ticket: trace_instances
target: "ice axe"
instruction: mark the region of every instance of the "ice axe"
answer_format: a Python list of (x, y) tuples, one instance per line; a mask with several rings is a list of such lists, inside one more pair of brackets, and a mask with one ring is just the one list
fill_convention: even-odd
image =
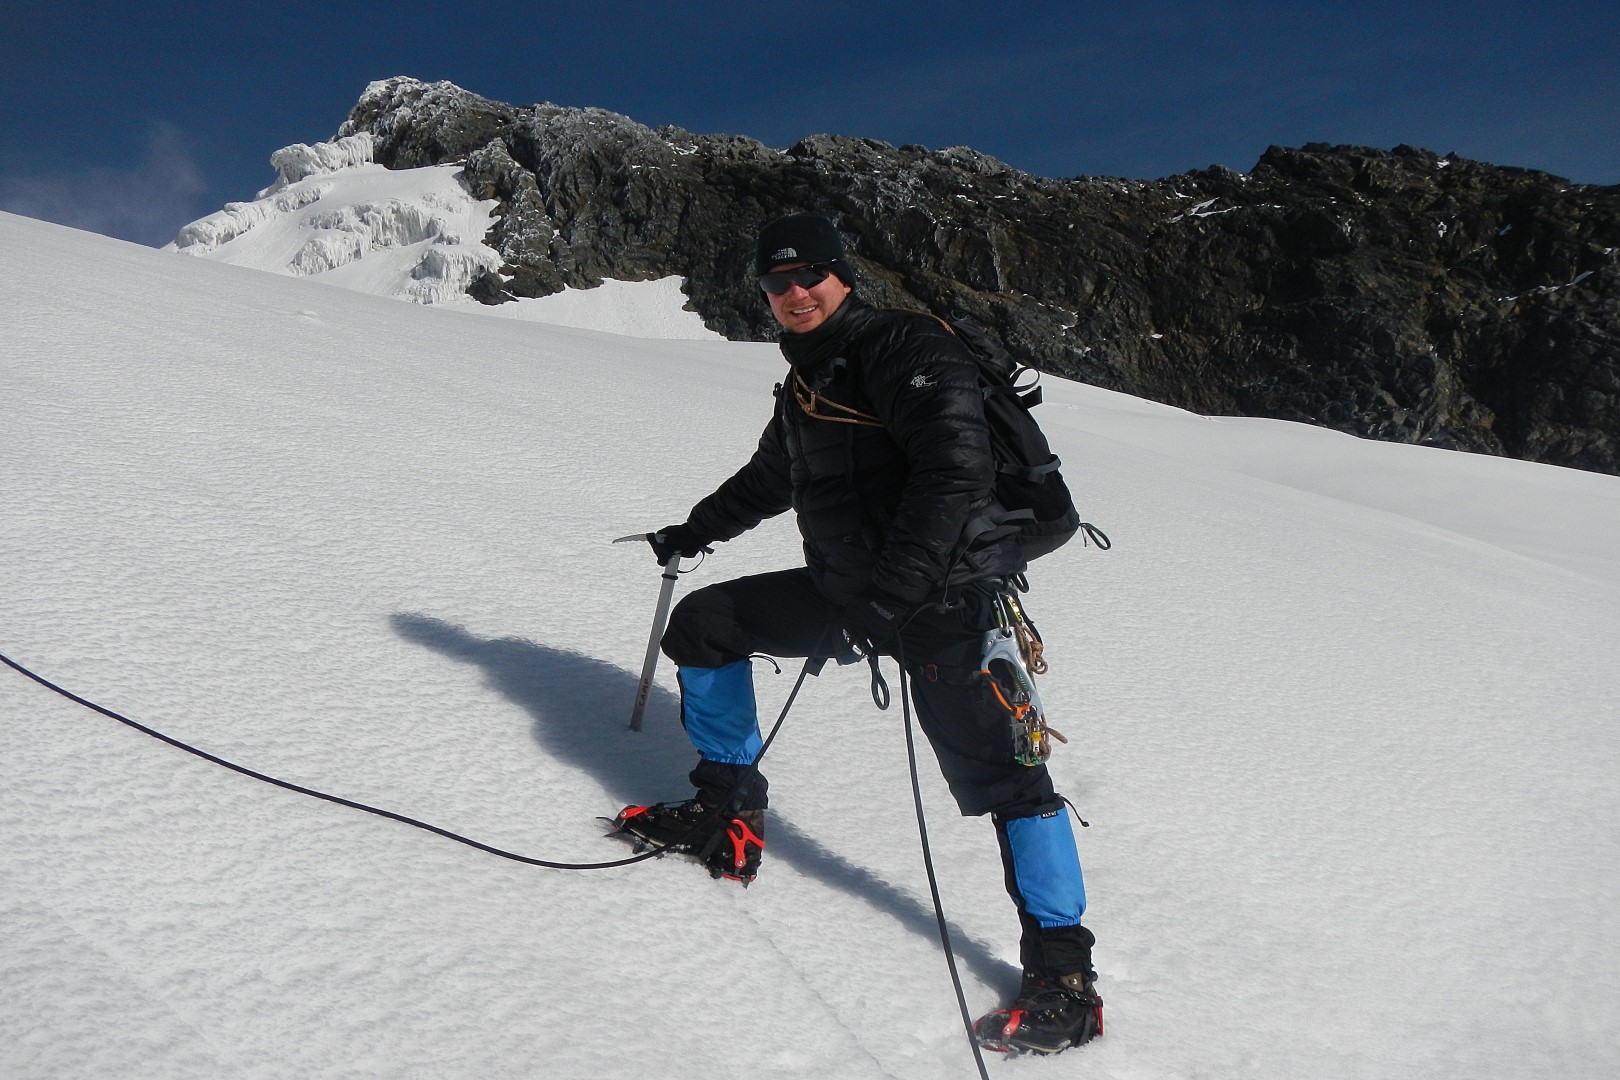
[[(651, 690), (658, 660), (661, 638), (667, 622), (675, 584), (678, 578), (680, 558), (679, 553), (672, 553), (662, 568), (662, 581), (646, 652), (641, 676), (629, 726), (632, 731), (642, 731), (644, 712)], [(654, 533), (642, 533), (618, 538), (612, 543), (641, 542), (653, 543)]]

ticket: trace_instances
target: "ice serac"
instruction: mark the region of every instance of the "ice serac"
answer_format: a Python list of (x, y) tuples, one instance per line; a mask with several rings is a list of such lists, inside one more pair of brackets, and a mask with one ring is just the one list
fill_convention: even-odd
[(1313, 423), (1376, 438), (1484, 452), (1620, 473), (1620, 187), (1577, 186), (1545, 173), (1490, 165), (1404, 146), (1389, 150), (1319, 144), (1267, 150), (1248, 174), (1217, 167), (1159, 180), (1035, 177), (967, 147), (929, 148), (815, 134), (782, 151), (745, 138), (649, 127), (605, 110), (497, 103), (452, 85), (399, 77), (370, 84), (339, 131), (340, 138), (372, 134), (374, 161), (395, 170), (461, 163), (469, 190), (495, 207), (487, 242), (500, 266), (474, 279), (471, 293), (488, 304), (593, 286), (605, 278), (634, 281), (680, 275), (707, 325), (735, 339), (765, 339), (776, 330), (750, 279), (751, 239), (764, 219), (793, 210), (824, 210), (839, 219), (865, 294), (882, 305), (966, 310), (995, 330), (1017, 356), (1046, 370), (1206, 413), (1262, 416)]
[(500, 255), (482, 243), (491, 222), (492, 201), (475, 199), (466, 189), (459, 165), (434, 165), (415, 170), (388, 170), (373, 162), (374, 135), (362, 131), (326, 143), (289, 145), (270, 156), (277, 180), (253, 201), (228, 204), (223, 210), (184, 227), (171, 247), (184, 253), (296, 276), (319, 277), (329, 282), (420, 303), (466, 302), (470, 286), (501, 263)]
[(271, 155), (271, 163), (277, 173), (277, 183), (263, 195), (312, 176), (371, 163), (373, 159), (373, 137), (368, 131), (329, 142), (312, 145), (299, 143), (283, 148)]
[(172, 247), (193, 254), (202, 254), (219, 248), (252, 229), (281, 215), (291, 214), (319, 200), (326, 189), (318, 185), (305, 185), (293, 192), (275, 192), (252, 201), (227, 203), (222, 210), (184, 226), (179, 232)]
[(317, 201), (330, 190), (330, 186), (307, 184), (290, 193), (284, 190), (306, 179), (372, 163), (373, 138), (368, 132), (326, 143), (296, 144), (280, 149), (271, 155), (270, 163), (276, 171), (276, 182), (260, 192), (254, 201), (228, 203), (222, 210), (183, 227), (174, 241), (174, 247), (196, 254), (216, 249), (248, 231), (280, 215), (292, 214)]

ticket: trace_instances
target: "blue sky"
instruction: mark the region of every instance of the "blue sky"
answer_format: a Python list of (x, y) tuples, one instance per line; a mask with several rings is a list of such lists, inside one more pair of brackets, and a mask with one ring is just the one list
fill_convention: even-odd
[(1620, 183), (1620, 4), (1434, 3), (1090, 3), (809, 3), (645, 2), (452, 4), (444, 3), (91, 3), (0, 0), (0, 208), (150, 244), (166, 243), (184, 223), (254, 193), (274, 179), (267, 157), (280, 146), (329, 138), (368, 82), (398, 74), (453, 82), (498, 101), (608, 107), (649, 125), (676, 124), (696, 132), (744, 134), (778, 147), (820, 131), (937, 147), (964, 144), (1041, 175), (1165, 176), (1216, 163), (1247, 170), (1268, 146), (1321, 141), (1391, 147), (1402, 142), (1488, 161), (1544, 169), (1583, 183)]

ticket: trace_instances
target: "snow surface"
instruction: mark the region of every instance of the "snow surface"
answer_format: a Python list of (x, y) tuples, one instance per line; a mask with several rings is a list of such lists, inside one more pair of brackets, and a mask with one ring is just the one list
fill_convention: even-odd
[(466, 295), (469, 284), (504, 263), (499, 253), (482, 242), (492, 225), (496, 201), (475, 199), (466, 189), (459, 164), (394, 171), (372, 162), (373, 140), (367, 132), (329, 142), (288, 146), (271, 155), (277, 181), (250, 202), (234, 203), (182, 228), (168, 249), (223, 263), (303, 277), (357, 291), (425, 304), (453, 304), (482, 314), (646, 337), (703, 340), (724, 340), (685, 305), (681, 278), (671, 276), (650, 284), (604, 281), (600, 287), (486, 306)]
[[(1036, 566), (1028, 607), (1049, 640), (1045, 703), (1070, 740), (1052, 767), (1093, 827), (1080, 831), (1108, 1025), (1104, 1040), (1053, 1060), (990, 1061), (994, 1077), (1603, 1079), (1620, 1073), (1620, 738), (1614, 645), (1620, 630), (1620, 479), (1545, 466), (1367, 441), (1291, 423), (1208, 418), (1049, 377), (1041, 418), (1111, 552), (1073, 545)], [(154, 251), (0, 214), (0, 417), (0, 650), (79, 694), (241, 764), (551, 860), (599, 860), (624, 854), (593, 819), (629, 801), (681, 797), (689, 762), (666, 663), (642, 734), (625, 730), (659, 577), (646, 550), (608, 540), (676, 520), (750, 452), (783, 364), (769, 345), (653, 340), (480, 317)], [(974, 1075), (933, 926), (909, 802), (899, 713), (878, 714), (853, 669), (809, 680), (768, 761), (774, 804), (762, 877), (746, 891), (675, 858), (591, 873), (531, 869), (411, 828), (268, 786), (174, 750), (0, 669), (0, 919), (0, 1075), (9, 1078), (919, 1078)], [(957, 817), (925, 751), (924, 790), (937, 863), (971, 1006), (987, 1009), (1015, 985), (1015, 929), (988, 821)], [(783, 518), (721, 548), (679, 588), (798, 563), (793, 523)], [(762, 709), (773, 716), (792, 679), (760, 668)]]

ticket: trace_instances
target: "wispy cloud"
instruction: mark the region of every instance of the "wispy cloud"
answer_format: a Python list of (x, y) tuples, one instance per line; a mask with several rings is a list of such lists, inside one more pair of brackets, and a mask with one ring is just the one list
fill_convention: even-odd
[(141, 157), (126, 166), (93, 165), (57, 172), (14, 172), (0, 176), (0, 210), (154, 246), (170, 242), (180, 226), (210, 210), (201, 201), (208, 184), (179, 127), (161, 122), (150, 125)]

